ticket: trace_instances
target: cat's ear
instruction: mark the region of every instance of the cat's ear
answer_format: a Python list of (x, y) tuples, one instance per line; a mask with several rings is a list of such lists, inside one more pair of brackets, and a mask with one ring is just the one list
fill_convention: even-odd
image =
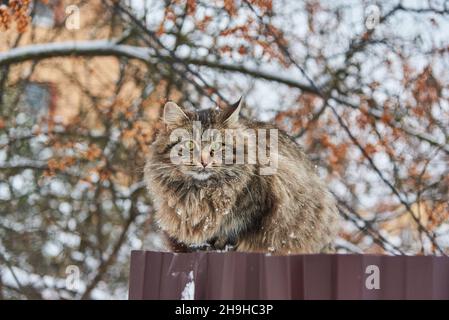
[(223, 111), (224, 113), (224, 124), (230, 125), (234, 125), (238, 122), (239, 118), (239, 116), (243, 103), (243, 97), (241, 97), (237, 102), (232, 105), (228, 107)]
[(189, 119), (187, 115), (185, 113), (176, 103), (170, 101), (165, 104), (163, 114), (163, 119), (164, 123), (170, 126), (176, 125), (181, 123), (184, 119)]

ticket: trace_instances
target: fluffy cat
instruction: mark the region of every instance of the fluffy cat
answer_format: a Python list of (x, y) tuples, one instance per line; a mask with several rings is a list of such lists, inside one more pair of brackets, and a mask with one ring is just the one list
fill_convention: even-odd
[[(286, 134), (269, 124), (250, 120), (239, 115), (242, 104), (241, 99), (238, 103), (223, 110), (204, 110), (193, 112), (185, 111), (173, 102), (167, 102), (164, 108), (164, 125), (151, 146), (145, 169), (145, 180), (156, 205), (156, 222), (168, 238), (172, 251), (184, 252), (201, 249), (219, 250), (226, 248), (249, 252), (268, 252), (282, 254), (330, 252), (338, 226), (337, 211), (334, 199), (316, 173), (314, 168), (300, 147)], [(276, 130), (277, 136), (266, 138), (271, 163), (277, 164), (271, 174), (262, 174), (263, 166), (259, 157), (244, 163), (236, 163), (237, 154), (236, 141), (243, 136), (245, 143), (244, 155), (248, 158), (250, 148), (260, 148), (260, 138), (263, 133), (266, 137), (270, 129)], [(173, 139), (173, 133), (182, 130), (192, 132), (195, 123), (201, 125), (202, 134), (209, 129), (215, 129), (215, 133), (203, 141), (191, 137)], [(231, 153), (233, 163), (219, 161), (227, 152)], [(230, 135), (233, 142), (227, 147), (222, 138)], [(256, 132), (256, 141), (247, 137), (247, 131)], [(179, 156), (180, 162), (173, 163), (173, 155)], [(276, 149), (271, 143), (276, 138)], [(177, 151), (172, 151), (176, 145)]]

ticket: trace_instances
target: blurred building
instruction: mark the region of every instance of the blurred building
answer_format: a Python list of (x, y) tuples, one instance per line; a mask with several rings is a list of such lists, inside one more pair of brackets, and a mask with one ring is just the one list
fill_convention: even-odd
[[(98, 107), (108, 107), (112, 100), (131, 102), (138, 98), (142, 91), (135, 81), (128, 81), (122, 85), (119, 94), (115, 97), (116, 85), (120, 77), (120, 64), (118, 59), (114, 57), (96, 57), (92, 58), (72, 57), (63, 57), (43, 60), (36, 63), (32, 61), (12, 65), (9, 73), (8, 86), (11, 90), (18, 89), (22, 90), (19, 102), (19, 109), (24, 111), (34, 119), (49, 114), (52, 121), (68, 123), (79, 114), (80, 110), (86, 110), (94, 104)], [(68, 41), (77, 41), (114, 38), (114, 34), (122, 32), (120, 23), (111, 24), (107, 19), (110, 15), (104, 13), (106, 9), (101, 0), (83, 1), (49, 0), (37, 1), (31, 25), (20, 35), (14, 25), (6, 31), (0, 33), (0, 51), (5, 51), (15, 47), (19, 47), (33, 44)], [(157, 119), (159, 115), (159, 110), (164, 92), (163, 86), (156, 86), (148, 97), (141, 102), (142, 106), (148, 109), (148, 115), (150, 119)], [(79, 8), (80, 25), (78, 29), (70, 29), (66, 27), (66, 20), (73, 12), (73, 8)], [(132, 61), (131, 63), (142, 70), (146, 69), (142, 62)], [(93, 113), (89, 118), (92, 127), (98, 124)]]

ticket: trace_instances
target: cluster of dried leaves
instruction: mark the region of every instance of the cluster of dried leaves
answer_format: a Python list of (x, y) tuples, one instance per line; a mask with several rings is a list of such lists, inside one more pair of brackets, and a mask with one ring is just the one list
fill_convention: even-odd
[(11, 27), (12, 23), (15, 22), (18, 33), (24, 33), (29, 23), (29, 14), (30, 0), (9, 0), (8, 5), (0, 5), (0, 31), (4, 31)]

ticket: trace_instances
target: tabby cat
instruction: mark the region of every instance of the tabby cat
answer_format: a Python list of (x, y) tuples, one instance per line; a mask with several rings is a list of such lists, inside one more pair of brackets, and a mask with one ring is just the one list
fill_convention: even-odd
[[(269, 124), (247, 119), (240, 115), (242, 104), (241, 100), (236, 104), (223, 109), (212, 109), (197, 111), (186, 111), (173, 102), (167, 102), (164, 107), (163, 118), (164, 125), (151, 146), (145, 169), (145, 180), (156, 207), (156, 223), (165, 234), (172, 251), (185, 252), (201, 249), (217, 250), (230, 249), (248, 252), (270, 252), (276, 254), (288, 254), (329, 252), (338, 227), (338, 215), (334, 199), (316, 173), (315, 169), (302, 150), (288, 135)], [(255, 157), (249, 150), (260, 150), (262, 143), (266, 149)], [(244, 143), (243, 149), (238, 149), (237, 140)], [(246, 161), (236, 161), (240, 153)], [(262, 154), (269, 156), (261, 164)], [(200, 130), (199, 134), (184, 134)]]

